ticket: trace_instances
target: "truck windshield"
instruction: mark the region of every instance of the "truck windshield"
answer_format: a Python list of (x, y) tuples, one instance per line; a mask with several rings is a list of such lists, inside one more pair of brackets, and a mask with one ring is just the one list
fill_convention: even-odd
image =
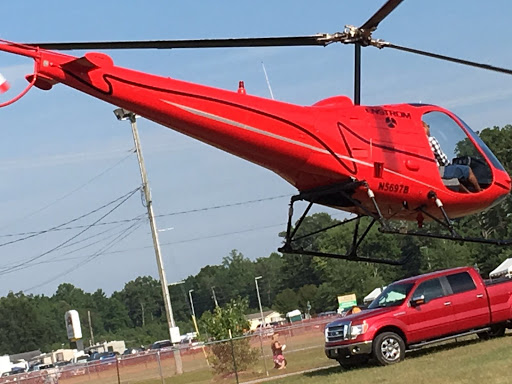
[(368, 307), (370, 309), (381, 308), (385, 307), (398, 306), (402, 304), (410, 292), (414, 284), (412, 283), (396, 283), (388, 286)]

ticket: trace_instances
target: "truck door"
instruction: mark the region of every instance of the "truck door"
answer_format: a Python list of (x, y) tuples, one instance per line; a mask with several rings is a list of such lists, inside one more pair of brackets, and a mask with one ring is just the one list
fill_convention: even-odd
[(454, 323), (455, 318), (451, 304), (447, 299), (446, 292), (441, 283), (439, 278), (432, 278), (419, 284), (411, 296), (412, 300), (423, 297), (424, 303), (415, 305), (409, 304), (403, 319), (407, 324), (409, 333), (408, 342), (417, 342), (432, 339), (447, 334), (451, 333), (455, 330)]
[(445, 276), (448, 282), (452, 292), (445, 298), (450, 301), (454, 312), (456, 326), (458, 331), (466, 330), (483, 327), (490, 323), (490, 311), (487, 299), (485, 288), (482, 284), (476, 285), (469, 272), (465, 271)]

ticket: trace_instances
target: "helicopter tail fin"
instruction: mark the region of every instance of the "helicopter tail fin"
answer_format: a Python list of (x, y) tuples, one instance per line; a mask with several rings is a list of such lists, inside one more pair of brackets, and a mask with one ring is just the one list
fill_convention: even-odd
[[(112, 66), (113, 62), (109, 56), (101, 53), (88, 53), (84, 56), (79, 58), (75, 58), (60, 65), (63, 70), (76, 73), (88, 73), (101, 67)], [(58, 81), (53, 78), (38, 73), (36, 81), (34, 85), (40, 89), (45, 90), (50, 90)], [(35, 75), (31, 74), (31, 75), (26, 76), (27, 81), (32, 82)]]
[(90, 52), (92, 53), (87, 53), (82, 57), (74, 59), (66, 63), (62, 64), (62, 68), (75, 72), (89, 72), (98, 68), (103, 67), (109, 67), (113, 66), (113, 61), (110, 56), (100, 53)]

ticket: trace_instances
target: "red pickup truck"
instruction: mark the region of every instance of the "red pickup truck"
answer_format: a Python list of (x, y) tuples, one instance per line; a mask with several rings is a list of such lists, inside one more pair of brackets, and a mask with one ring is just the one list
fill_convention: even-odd
[(366, 363), (372, 356), (380, 365), (393, 364), (403, 360), (406, 350), (414, 350), (432, 343), (466, 335), (476, 334), (482, 338), (501, 336), (505, 333), (505, 329), (511, 327), (512, 311), (512, 280), (484, 281), (476, 270), (470, 267), (462, 267), (425, 274), (392, 283), (363, 311), (337, 320), (327, 325), (325, 329), (325, 352), (328, 358), (336, 359), (343, 368)]

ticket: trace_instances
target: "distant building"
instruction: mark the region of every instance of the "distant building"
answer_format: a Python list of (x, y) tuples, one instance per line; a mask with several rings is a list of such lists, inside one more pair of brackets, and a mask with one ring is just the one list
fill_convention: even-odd
[(40, 355), (43, 353), (39, 350), (34, 350), (32, 351), (15, 354), (9, 356), (11, 362), (14, 363), (20, 360), (30, 361), (31, 360), (35, 357)]
[(302, 314), (300, 310), (297, 309), (286, 313), (286, 317), (290, 323), (301, 321), (303, 317), (302, 318)]
[(59, 362), (69, 361), (79, 354), (78, 349), (58, 349), (58, 350), (46, 353), (39, 356), (32, 360), (38, 359), (41, 364), (55, 364)]
[[(280, 322), (285, 320), (279, 312), (274, 311), (270, 310), (271, 311), (264, 311), (263, 314), (264, 323), (269, 324), (275, 322)], [(250, 324), (250, 331), (255, 330), (258, 326), (258, 325), (262, 324), (261, 317), (261, 313), (257, 312), (252, 314), (246, 315), (246, 317)]]

